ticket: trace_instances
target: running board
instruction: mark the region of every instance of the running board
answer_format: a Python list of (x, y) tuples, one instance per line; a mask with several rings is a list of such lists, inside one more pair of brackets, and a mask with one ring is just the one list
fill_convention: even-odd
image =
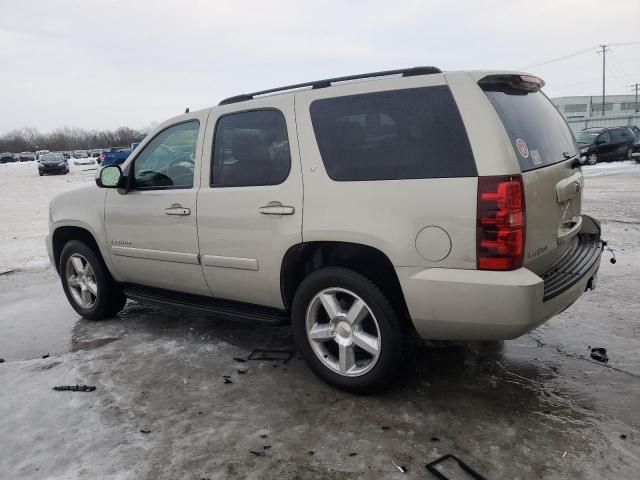
[(230, 319), (241, 319), (277, 325), (287, 323), (291, 320), (287, 312), (279, 309), (252, 304), (197, 295), (131, 284), (121, 284), (124, 294), (129, 298), (145, 302), (150, 302), (203, 311)]

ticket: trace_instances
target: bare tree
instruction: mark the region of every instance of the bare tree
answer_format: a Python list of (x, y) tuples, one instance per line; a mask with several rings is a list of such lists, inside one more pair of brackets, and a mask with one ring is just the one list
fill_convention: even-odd
[(120, 146), (128, 146), (132, 143), (141, 141), (153, 127), (148, 127), (141, 130), (135, 130), (128, 127), (121, 127), (115, 130), (86, 130), (78, 128), (62, 127), (46, 134), (40, 133), (35, 127), (24, 127), (0, 135), (0, 152), (12, 152), (16, 153), (24, 151), (46, 150), (55, 151), (63, 151), (83, 149), (106, 148)]

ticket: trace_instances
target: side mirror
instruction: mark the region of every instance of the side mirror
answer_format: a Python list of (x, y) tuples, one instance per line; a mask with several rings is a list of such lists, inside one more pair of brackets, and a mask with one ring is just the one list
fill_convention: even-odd
[(124, 177), (123, 176), (120, 166), (116, 165), (108, 165), (98, 170), (98, 174), (95, 179), (98, 187), (103, 188), (116, 188), (120, 187)]

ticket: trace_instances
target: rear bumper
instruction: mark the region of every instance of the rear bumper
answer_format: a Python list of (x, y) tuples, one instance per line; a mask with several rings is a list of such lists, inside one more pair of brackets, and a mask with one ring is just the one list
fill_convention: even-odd
[(495, 340), (515, 338), (535, 328), (545, 321), (569, 307), (584, 293), (599, 267), (602, 248), (599, 223), (587, 216), (583, 216), (583, 226), (567, 253), (546, 272), (540, 276), (525, 268), (506, 272), (431, 268), (427, 269), (404, 267), (396, 268), (411, 318), (419, 335), (426, 339), (457, 340)]

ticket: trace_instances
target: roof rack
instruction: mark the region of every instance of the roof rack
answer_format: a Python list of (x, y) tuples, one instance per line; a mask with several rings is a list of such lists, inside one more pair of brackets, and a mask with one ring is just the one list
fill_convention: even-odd
[(404, 77), (442, 73), (441, 69), (431, 66), (419, 66), (409, 68), (383, 71), (353, 75), (326, 79), (307, 82), (286, 86), (245, 94), (230, 97), (222, 100), (218, 105), (225, 105), (249, 100), (256, 97), (273, 93), (306, 88), (316, 89), (328, 87), (335, 83), (378, 77), (397, 75)]

